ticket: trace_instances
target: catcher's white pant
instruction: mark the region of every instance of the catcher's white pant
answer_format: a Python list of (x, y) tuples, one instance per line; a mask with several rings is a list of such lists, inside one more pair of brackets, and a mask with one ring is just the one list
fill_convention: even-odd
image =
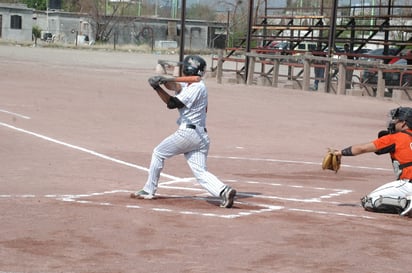
[(397, 181), (390, 182), (381, 186), (373, 191), (364, 198), (366, 202), (362, 205), (367, 209), (379, 209), (379, 205), (394, 206), (399, 207), (403, 209), (407, 205), (407, 201), (412, 195), (412, 183), (408, 180), (395, 180)]
[(143, 189), (145, 191), (151, 194), (155, 193), (158, 187), (158, 183), (161, 172), (164, 166), (164, 160), (179, 154), (184, 154), (185, 157), (198, 183), (214, 196), (218, 197), (226, 185), (221, 182), (216, 176), (207, 171), (206, 162), (209, 149), (210, 141), (206, 131), (203, 127), (197, 127), (196, 129), (186, 128), (185, 125), (181, 125), (179, 129), (173, 134), (166, 138), (154, 149), (150, 165), (148, 179)]

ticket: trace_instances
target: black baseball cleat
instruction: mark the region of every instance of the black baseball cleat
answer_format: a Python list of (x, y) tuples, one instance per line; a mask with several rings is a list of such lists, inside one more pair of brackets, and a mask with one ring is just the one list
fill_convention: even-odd
[(226, 186), (226, 188), (222, 191), (220, 195), (222, 199), (220, 206), (220, 207), (225, 208), (230, 208), (232, 207), (234, 202), (234, 198), (236, 194), (236, 190), (228, 186)]

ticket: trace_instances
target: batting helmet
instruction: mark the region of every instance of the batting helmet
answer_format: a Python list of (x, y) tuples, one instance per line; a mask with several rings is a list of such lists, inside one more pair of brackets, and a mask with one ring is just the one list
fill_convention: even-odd
[(410, 107), (399, 107), (395, 109), (392, 109), (390, 112), (391, 118), (394, 122), (396, 120), (401, 121), (405, 121), (407, 125), (411, 130), (412, 128), (412, 108)]
[(202, 58), (199, 56), (193, 55), (189, 55), (184, 58), (183, 65), (183, 74), (189, 76), (196, 76), (194, 75), (202, 76), (204, 75), (204, 71), (206, 66), (206, 61)]

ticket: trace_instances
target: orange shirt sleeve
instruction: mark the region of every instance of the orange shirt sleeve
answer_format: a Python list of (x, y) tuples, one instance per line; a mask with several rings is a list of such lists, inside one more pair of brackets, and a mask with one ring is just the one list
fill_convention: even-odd
[[(398, 132), (398, 133), (386, 135), (373, 141), (374, 145), (378, 150), (383, 149), (392, 145), (396, 146), (395, 147), (394, 152), (390, 153), (392, 159), (399, 161), (400, 164), (404, 164), (412, 161), (412, 137), (404, 133)], [(412, 179), (412, 166), (403, 169), (401, 177), (402, 178)]]

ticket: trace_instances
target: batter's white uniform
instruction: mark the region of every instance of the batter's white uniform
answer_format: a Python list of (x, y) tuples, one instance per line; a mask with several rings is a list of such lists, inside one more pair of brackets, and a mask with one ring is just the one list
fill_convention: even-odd
[(215, 176), (207, 171), (207, 158), (210, 142), (206, 129), (206, 118), (208, 102), (208, 96), (207, 89), (203, 81), (189, 84), (182, 84), (182, 91), (175, 96), (186, 106), (178, 110), (180, 115), (177, 122), (179, 126), (177, 131), (165, 139), (154, 149), (150, 165), (148, 178), (143, 190), (150, 194), (155, 194), (158, 186), (159, 177), (164, 165), (164, 160), (179, 154), (183, 153), (196, 179), (208, 192), (214, 196), (218, 196), (226, 186)]

